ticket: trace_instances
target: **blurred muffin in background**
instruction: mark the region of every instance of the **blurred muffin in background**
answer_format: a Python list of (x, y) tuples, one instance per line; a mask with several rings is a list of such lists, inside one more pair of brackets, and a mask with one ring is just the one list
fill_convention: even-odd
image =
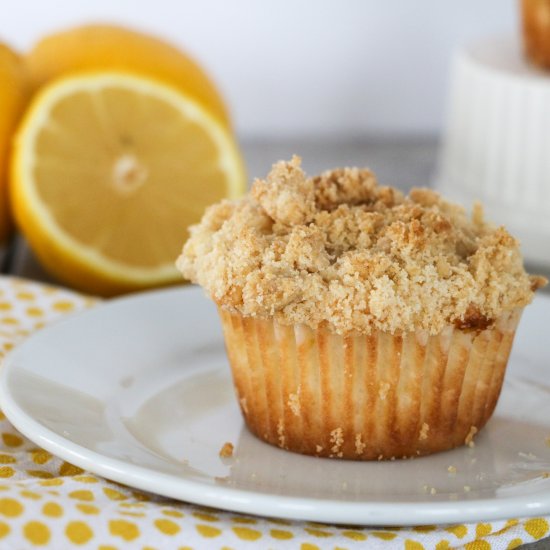
[(523, 27), (523, 41), (525, 53), (530, 62), (542, 68), (550, 69), (550, 0), (521, 0), (522, 19)]

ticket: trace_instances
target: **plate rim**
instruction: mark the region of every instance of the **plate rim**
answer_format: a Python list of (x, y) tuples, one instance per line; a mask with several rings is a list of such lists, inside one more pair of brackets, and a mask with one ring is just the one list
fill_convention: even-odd
[[(222, 486), (214, 486), (126, 462), (121, 459), (109, 457), (66, 438), (45, 426), (25, 411), (10, 392), (9, 379), (11, 371), (17, 369), (16, 360), (22, 349), (33, 344), (34, 336), (39, 334), (41, 338), (47, 337), (47, 332), (62, 329), (62, 324), (78, 322), (79, 318), (96, 315), (128, 301), (135, 302), (173, 294), (200, 292), (199, 286), (190, 286), (171, 288), (136, 293), (104, 302), (58, 320), (30, 336), (3, 358), (0, 376), (0, 406), (6, 417), (18, 431), (37, 445), (58, 457), (99, 476), (144, 491), (188, 503), (208, 506), (226, 511), (298, 521), (317, 521), (339, 524), (371, 526), (398, 525), (448, 524), (478, 521), (492, 521), (512, 517), (550, 514), (550, 492), (543, 489), (527, 495), (454, 501), (415, 502), (397, 503), (372, 500), (357, 502), (284, 495), (272, 495), (254, 491)], [(550, 297), (540, 296), (544, 300), (550, 302)]]

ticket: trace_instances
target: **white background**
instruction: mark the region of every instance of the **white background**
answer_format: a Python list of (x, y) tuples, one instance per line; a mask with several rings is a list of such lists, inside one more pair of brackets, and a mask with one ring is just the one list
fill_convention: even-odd
[(517, 0), (159, 0), (14, 0), (0, 0), (0, 39), (24, 50), (45, 33), (81, 22), (99, 21), (120, 22), (159, 34), (186, 49), (205, 65), (228, 99), (237, 131), (245, 137), (417, 135), (438, 133), (442, 124), (452, 50), (459, 45), (489, 33), (518, 30)]

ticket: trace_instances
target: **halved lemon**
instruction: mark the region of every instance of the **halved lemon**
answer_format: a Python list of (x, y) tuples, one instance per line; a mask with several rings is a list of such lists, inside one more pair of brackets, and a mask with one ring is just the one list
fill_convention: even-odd
[(17, 133), (12, 161), (11, 200), (16, 221), (45, 268), (61, 280), (80, 290), (106, 296), (179, 281), (174, 262), (187, 235), (187, 227), (199, 220), (206, 206), (224, 197), (235, 198), (245, 190), (245, 177), (241, 156), (233, 137), (222, 123), (192, 98), (162, 82), (141, 76), (116, 72), (103, 72), (69, 77), (56, 81), (42, 90), (33, 101)]

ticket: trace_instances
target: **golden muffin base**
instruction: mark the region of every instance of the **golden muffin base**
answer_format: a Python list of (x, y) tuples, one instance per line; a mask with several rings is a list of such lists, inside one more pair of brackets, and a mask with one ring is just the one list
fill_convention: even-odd
[(472, 443), (473, 437), (488, 421), (497, 403), (521, 310), (516, 310), (501, 317), (492, 328), (482, 330), (447, 328), (435, 337), (422, 332), (393, 335), (378, 330), (369, 335), (339, 336), (322, 327), (314, 330), (302, 325), (286, 326), (273, 321), (247, 317), (219, 308), (227, 350), (238, 400), (248, 428), (260, 439), (286, 450), (315, 456), (361, 460), (378, 460), (411, 457), (433, 453)]

